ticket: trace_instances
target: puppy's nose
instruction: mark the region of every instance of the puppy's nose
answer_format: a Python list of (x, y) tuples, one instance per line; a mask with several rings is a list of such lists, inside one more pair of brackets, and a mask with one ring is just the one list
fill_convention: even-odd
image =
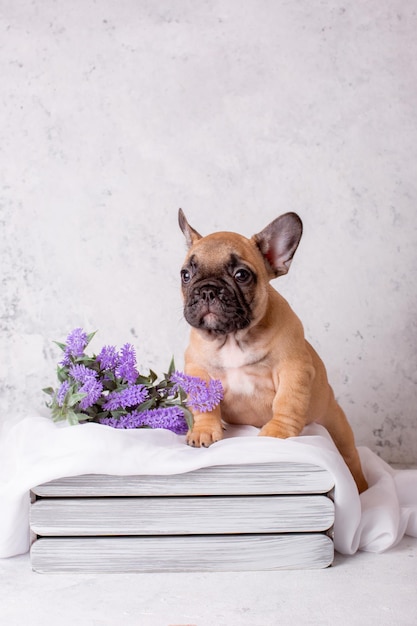
[(214, 288), (208, 286), (200, 289), (200, 296), (202, 300), (208, 304), (209, 304), (213, 303), (216, 299), (216, 294)]

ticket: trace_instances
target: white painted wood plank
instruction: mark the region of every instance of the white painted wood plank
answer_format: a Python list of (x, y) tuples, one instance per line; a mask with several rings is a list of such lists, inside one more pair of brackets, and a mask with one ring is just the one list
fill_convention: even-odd
[(174, 497), (166, 498), (156, 497), (126, 498), (40, 499), (31, 505), (30, 524), (33, 533), (44, 536), (61, 536), (192, 534), (294, 532), (325, 531), (334, 524), (334, 504), (327, 496), (311, 496), (187, 497)]
[(213, 466), (182, 474), (155, 476), (140, 475), (132, 476), (87, 475), (64, 478), (46, 483), (31, 489), (35, 495), (46, 497), (68, 497), (115, 496), (218, 495), (327, 493), (333, 488), (334, 484), (331, 474), (324, 469), (312, 464), (308, 464), (283, 462), (283, 463), (248, 464), (225, 466)]
[(86, 572), (91, 573), (116, 572), (246, 571), (292, 569), (315, 569), (328, 567), (332, 563), (334, 555), (333, 543), (330, 538), (322, 534), (285, 535), (237, 535), (174, 537), (76, 538), (43, 538), (36, 541), (31, 547), (31, 556), (32, 568), (36, 571), (45, 573), (60, 572)]

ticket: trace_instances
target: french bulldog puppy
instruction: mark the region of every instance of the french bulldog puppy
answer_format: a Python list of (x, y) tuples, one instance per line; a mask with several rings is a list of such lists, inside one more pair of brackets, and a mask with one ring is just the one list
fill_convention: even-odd
[(232, 232), (217, 232), (204, 237), (191, 227), (180, 208), (179, 224), (186, 240), (188, 251), (181, 273), (185, 320), (191, 325), (190, 339), (185, 355), (185, 372), (205, 380), (220, 379), (224, 389), (224, 400), (212, 412), (194, 414), (194, 425), (187, 435), (187, 444), (197, 447), (206, 447), (222, 438), (222, 421), (233, 424), (248, 424), (261, 428), (259, 435), (283, 438), (298, 436), (305, 425), (311, 422), (319, 423), (327, 429), (349, 468), (360, 493), (368, 488), (363, 474), (352, 430), (330, 387), (323, 362), (304, 336), (303, 326), (287, 302), (270, 284), (270, 280), (287, 273), (302, 234), (302, 221), (295, 213), (287, 213), (277, 218), (263, 230), (249, 239)]

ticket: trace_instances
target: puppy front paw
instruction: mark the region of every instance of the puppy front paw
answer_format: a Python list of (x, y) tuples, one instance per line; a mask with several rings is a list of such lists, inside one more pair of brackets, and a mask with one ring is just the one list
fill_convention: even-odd
[(187, 444), (192, 447), (204, 447), (208, 448), (211, 444), (222, 439), (223, 435), (221, 423), (216, 420), (210, 420), (206, 419), (206, 420), (195, 422), (192, 429), (187, 433), (186, 438)]

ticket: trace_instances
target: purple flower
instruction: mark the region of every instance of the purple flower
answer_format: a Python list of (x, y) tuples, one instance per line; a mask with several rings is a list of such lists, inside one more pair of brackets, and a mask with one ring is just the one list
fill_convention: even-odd
[(152, 409), (141, 412), (137, 412), (137, 418), (143, 426), (147, 426), (153, 428), (161, 428), (170, 430), (177, 434), (184, 434), (187, 432), (188, 428), (182, 409), (179, 407), (174, 406), (162, 408)]
[(103, 405), (103, 409), (108, 410), (116, 410), (139, 405), (146, 399), (148, 392), (146, 388), (142, 385), (132, 385), (120, 391), (115, 391), (108, 394), (106, 403)]
[(90, 378), (97, 378), (97, 374), (95, 371), (88, 368), (82, 364), (72, 364), (69, 369), (69, 375), (77, 381), (84, 383)]
[(177, 371), (171, 377), (171, 381), (184, 390), (187, 394), (187, 405), (196, 411), (201, 412), (207, 412), (212, 410), (220, 403), (223, 398), (223, 388), (220, 380), (215, 379), (211, 379), (207, 382), (200, 378), (187, 375)]
[(131, 344), (126, 343), (121, 349), (118, 360), (118, 364), (116, 368), (116, 376), (126, 381), (131, 384), (134, 384), (139, 374), (136, 368), (136, 356), (134, 348)]
[(79, 392), (82, 393), (86, 393), (86, 396), (81, 400), (79, 405), (81, 410), (85, 410), (92, 406), (97, 402), (100, 397), (103, 390), (102, 384), (94, 377), (90, 376), (85, 379), (84, 384), (80, 387)]
[(100, 397), (103, 390), (103, 384), (97, 380), (97, 374), (95, 371), (88, 368), (82, 364), (72, 364), (69, 369), (69, 375), (77, 382), (82, 384), (77, 391), (80, 393), (84, 393), (87, 395), (79, 402), (80, 409), (85, 410), (95, 404)]
[(112, 427), (122, 429), (131, 429), (145, 427), (167, 429), (177, 434), (186, 434), (188, 427), (182, 409), (179, 407), (174, 406), (172, 407), (150, 409), (142, 412), (134, 411), (130, 414), (121, 416), (118, 418), (100, 418), (98, 422)]
[(69, 365), (71, 361), (69, 357), (78, 357), (84, 355), (84, 350), (87, 345), (88, 341), (88, 335), (84, 332), (82, 328), (76, 328), (68, 335), (66, 341), (66, 345), (64, 353), (64, 358), (61, 363), (63, 365)]
[(96, 360), (97, 360), (100, 366), (101, 370), (114, 370), (117, 366), (119, 361), (119, 357), (116, 348), (113, 346), (104, 346), (101, 351)]
[(101, 424), (110, 426), (114, 428), (123, 428), (121, 420), (121, 418), (105, 417), (100, 417), (97, 421)]
[(207, 383), (200, 378), (191, 376), (179, 371), (175, 371), (171, 376), (170, 380), (178, 386), (181, 387), (188, 395), (196, 386), (200, 386)]
[(65, 399), (66, 396), (70, 388), (70, 382), (67, 380), (63, 382), (58, 390), (56, 395), (56, 399), (58, 406), (62, 407), (64, 403)]

